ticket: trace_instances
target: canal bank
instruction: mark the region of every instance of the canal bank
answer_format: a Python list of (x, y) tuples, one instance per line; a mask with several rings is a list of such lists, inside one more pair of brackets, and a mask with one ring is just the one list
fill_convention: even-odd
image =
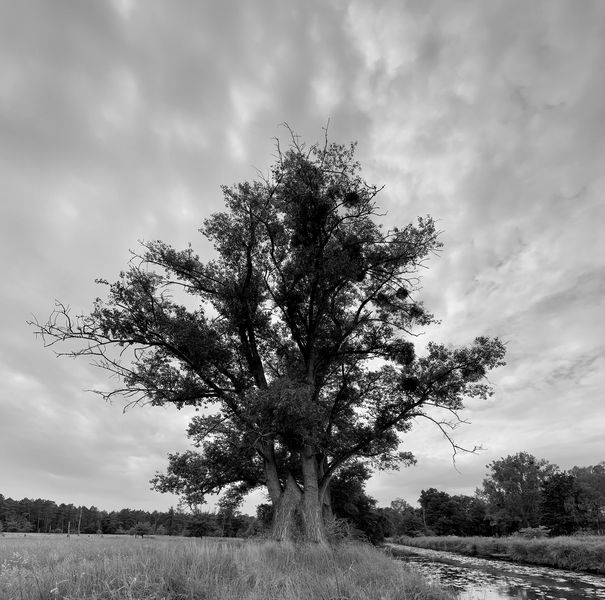
[(572, 600), (605, 599), (605, 576), (545, 567), (525, 565), (491, 559), (459, 555), (448, 552), (391, 544), (386, 546), (396, 559), (402, 561), (432, 582), (456, 592), (459, 600), (507, 600), (512, 599), (535, 600)]
[(390, 540), (394, 544), (449, 552), (469, 556), (477, 556), (483, 558), (494, 558), (526, 564), (587, 572), (605, 575), (605, 536), (591, 536), (540, 538), (527, 539), (520, 536), (500, 537), (501, 538), (489, 537), (427, 536), (423, 537), (401, 537)]

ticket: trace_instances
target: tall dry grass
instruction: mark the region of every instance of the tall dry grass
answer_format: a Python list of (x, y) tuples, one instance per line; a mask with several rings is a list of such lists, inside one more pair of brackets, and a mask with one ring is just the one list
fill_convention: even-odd
[(453, 552), (468, 555), (486, 557), (495, 556), (529, 564), (605, 574), (605, 536), (584, 536), (578, 537), (564, 536), (549, 538), (526, 539), (514, 536), (503, 538), (475, 537), (458, 537), (454, 536), (436, 537), (399, 537), (392, 541), (397, 544)]
[(27, 538), (0, 538), (0, 599), (5, 600), (197, 600), (232, 599), (255, 600), (445, 600), (451, 598), (448, 593), (428, 584), (418, 575), (407, 570), (374, 548), (361, 545), (343, 545), (328, 550), (312, 546), (286, 546), (269, 542), (224, 542), (175, 538), (135, 539), (129, 538), (91, 538), (37, 537), (28, 534)]

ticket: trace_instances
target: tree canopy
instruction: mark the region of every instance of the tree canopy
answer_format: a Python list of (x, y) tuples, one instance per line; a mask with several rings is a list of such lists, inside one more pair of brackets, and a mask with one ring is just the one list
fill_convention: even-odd
[(421, 491), (419, 502), (421, 510), (425, 534), (442, 535), (487, 535), (486, 507), (484, 502), (478, 498), (462, 495), (456, 495), (452, 496), (447, 493), (433, 488)]
[(267, 177), (223, 188), (226, 210), (208, 217), (199, 231), (214, 244), (215, 256), (205, 262), (189, 247), (180, 251), (161, 241), (145, 242), (117, 281), (107, 285), (107, 299), (96, 299), (91, 313), (73, 316), (68, 306), (59, 303), (47, 323), (35, 323), (47, 346), (70, 341), (66, 355), (92, 357), (99, 366), (118, 376), (121, 385), (101, 394), (107, 398), (122, 394), (131, 402), (158, 405), (194, 406), (202, 412), (191, 421), (188, 433), (197, 450), (171, 455), (168, 472), (153, 479), (157, 490), (179, 492), (189, 503), (201, 503), (207, 494), (223, 490), (235, 501), (254, 487), (266, 486), (274, 508), (274, 538), (291, 538), (298, 519), (307, 540), (324, 541), (322, 516), (328, 508), (331, 477), (352, 461), (361, 461), (379, 468), (393, 468), (414, 458), (400, 447), (402, 437), (419, 417), (431, 419), (446, 432), (439, 408), (457, 419), (465, 398), (491, 395), (486, 373), (504, 362), (505, 346), (497, 339), (479, 336), (468, 346), (456, 348), (431, 342), (421, 354), (414, 346), (416, 330), (436, 321), (419, 300), (419, 270), (441, 246), (433, 218), (421, 217), (413, 224), (383, 229), (376, 198), (381, 189), (365, 182), (354, 155), (355, 147), (326, 142), (306, 148), (295, 135), (286, 151), (277, 145), (277, 158)]
[(493, 524), (499, 528), (502, 533), (510, 533), (520, 528), (539, 527), (541, 520), (543, 484), (557, 472), (558, 467), (543, 459), (537, 459), (532, 455), (525, 452), (520, 452), (492, 462), (487, 466), (490, 470), (483, 482), (483, 488), (478, 491), (480, 496), (485, 499), (488, 504), (488, 513)]

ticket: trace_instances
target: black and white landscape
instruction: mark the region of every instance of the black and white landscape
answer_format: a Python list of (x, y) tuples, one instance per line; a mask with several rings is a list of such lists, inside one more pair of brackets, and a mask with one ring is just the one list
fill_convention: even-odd
[(14, 498), (45, 498), (111, 510), (127, 507), (166, 510), (177, 501), (149, 490), (149, 479), (166, 465), (166, 453), (188, 449), (185, 430), (193, 411), (147, 407), (123, 411), (118, 399), (111, 406), (87, 390), (108, 386), (107, 375), (83, 361), (55, 360), (26, 323), (34, 315), (44, 321), (59, 298), (76, 312), (89, 311), (95, 298), (105, 292), (94, 279), (116, 280), (140, 240), (160, 239), (182, 249), (190, 242), (203, 259), (211, 249), (197, 231), (206, 217), (224, 207), (220, 186), (257, 178), (274, 160), (276, 137), (287, 143), (286, 121), (306, 142), (322, 141), (327, 121), (332, 141), (358, 141), (357, 154), (368, 182), (385, 187), (379, 196), (385, 226), (402, 226), (426, 214), (435, 218), (444, 246), (422, 272), (422, 300), (442, 323), (426, 328), (420, 347), (430, 340), (463, 345), (480, 335), (498, 336), (507, 344), (507, 366), (489, 374), (496, 393), (488, 400), (470, 400), (455, 438), (463, 447), (484, 446), (478, 454), (458, 455), (454, 470), (450, 446), (430, 423), (421, 422), (406, 436), (406, 448), (419, 459), (415, 467), (374, 475), (366, 490), (384, 505), (399, 496), (415, 504), (422, 489), (435, 488), (454, 494), (473, 494), (489, 462), (524, 450), (565, 469), (604, 461), (605, 385), (605, 80), (605, 4), (599, 1), (379, 2), (173, 2), (122, 0), (95, 2), (33, 0), (0, 6), (0, 246), (2, 254), (2, 295), (0, 357), (0, 494)]

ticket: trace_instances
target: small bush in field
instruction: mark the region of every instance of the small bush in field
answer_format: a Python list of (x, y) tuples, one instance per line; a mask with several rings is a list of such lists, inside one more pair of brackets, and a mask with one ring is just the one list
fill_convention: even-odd
[(130, 535), (139, 536), (142, 538), (146, 535), (150, 535), (152, 532), (152, 528), (150, 522), (137, 522), (129, 531)]
[(518, 531), (517, 535), (525, 539), (529, 539), (544, 538), (549, 536), (550, 531), (547, 527), (543, 526), (537, 527), (531, 527), (523, 528)]

